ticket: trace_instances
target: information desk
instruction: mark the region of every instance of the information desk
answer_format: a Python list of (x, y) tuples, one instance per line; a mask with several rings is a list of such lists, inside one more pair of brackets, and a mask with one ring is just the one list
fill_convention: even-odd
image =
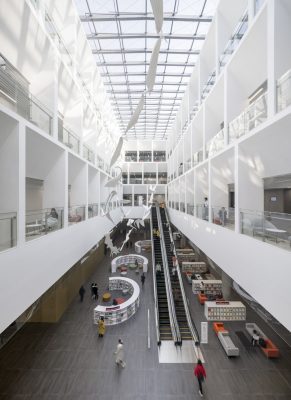
[(135, 242), (135, 250), (139, 255), (143, 250), (145, 251), (150, 249), (151, 247), (151, 240), (143, 240)]
[(98, 305), (94, 310), (94, 323), (97, 324), (100, 317), (104, 317), (105, 324), (106, 326), (118, 324), (127, 320), (133, 315), (135, 314), (139, 306), (139, 302), (140, 290), (139, 285), (135, 281), (128, 278), (120, 277), (109, 277), (109, 291), (112, 290), (116, 291), (118, 290), (122, 291), (127, 290), (131, 294), (130, 298), (121, 304), (109, 306), (104, 305)]
[(112, 273), (116, 273), (117, 268), (121, 266), (122, 264), (123, 266), (130, 265), (135, 265), (135, 261), (137, 260), (140, 267), (142, 264), (143, 270), (143, 272), (147, 272), (148, 268), (148, 259), (140, 255), (134, 254), (130, 254), (128, 255), (120, 256), (113, 259), (111, 263), (111, 267)]

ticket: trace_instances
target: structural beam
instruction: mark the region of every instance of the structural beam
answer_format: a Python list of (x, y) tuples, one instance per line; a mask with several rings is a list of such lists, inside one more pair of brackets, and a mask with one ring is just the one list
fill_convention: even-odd
[[(131, 86), (144, 86), (146, 85), (144, 81), (132, 82), (128, 81), (130, 82), (104, 82), (104, 85), (107, 86), (127, 86), (128, 84), (129, 88)], [(157, 82), (156, 81), (155, 86), (166, 86), (164, 85), (171, 86), (187, 86), (188, 84), (189, 83), (179, 82), (175, 83), (171, 82)], [(181, 77), (183, 77), (182, 74)]]
[[(125, 77), (125, 73), (123, 71), (122, 73), (118, 72), (114, 72), (109, 74), (105, 73), (100, 73), (101, 77)], [(182, 77), (181, 74), (175, 73), (168, 73), (167, 71), (166, 75), (162, 73), (158, 73), (157, 72), (156, 77)], [(128, 72), (127, 71), (126, 76), (130, 77), (131, 76), (147, 76), (147, 73), (145, 72)], [(191, 78), (191, 74), (189, 73), (183, 73), (183, 77)]]
[[(87, 13), (79, 17), (82, 22), (100, 22), (121, 21), (137, 21), (141, 20), (146, 21), (154, 20), (154, 15), (151, 13), (144, 13), (124, 12), (119, 13), (105, 13), (107, 14), (99, 13)], [(195, 23), (205, 22), (209, 23), (213, 20), (211, 16), (201, 16), (179, 15), (172, 15), (172, 13), (164, 13), (163, 19), (166, 21), (173, 21), (190, 22)]]
[[(95, 54), (105, 54), (103, 55), (120, 54), (150, 54), (152, 53), (152, 49), (145, 49), (141, 48), (135, 49), (105, 49), (101, 48), (100, 50), (94, 49), (92, 49), (92, 53)], [(177, 49), (168, 49), (170, 50), (164, 49), (166, 50), (160, 50), (159, 54), (175, 54), (184, 55), (182, 54), (189, 55), (199, 55), (201, 51), (197, 50)]]
[[(100, 33), (87, 34), (87, 40), (109, 40), (130, 39), (158, 39), (161, 35), (154, 33)], [(206, 35), (202, 34), (176, 34), (166, 34), (163, 36), (165, 39), (186, 40), (205, 40)]]

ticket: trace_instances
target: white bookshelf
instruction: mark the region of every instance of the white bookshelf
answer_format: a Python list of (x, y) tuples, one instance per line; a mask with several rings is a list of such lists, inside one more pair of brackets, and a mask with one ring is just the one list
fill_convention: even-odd
[(206, 301), (204, 305), (204, 311), (206, 319), (210, 321), (241, 321), (246, 319), (246, 308), (242, 302), (236, 301)]
[(206, 273), (207, 271), (207, 266), (205, 262), (194, 262), (182, 261), (182, 272), (202, 273)]
[(220, 280), (192, 280), (192, 291), (195, 295), (196, 294), (200, 293), (202, 291), (207, 295), (220, 295), (222, 292), (222, 281)]
[(109, 291), (127, 291), (131, 296), (128, 300), (121, 304), (117, 305), (108, 306), (98, 305), (94, 310), (94, 314), (93, 318), (96, 325), (100, 317), (104, 317), (105, 322), (105, 326), (118, 324), (123, 322), (129, 319), (137, 310), (139, 306), (140, 296), (140, 289), (138, 284), (134, 281), (128, 278), (118, 277), (110, 277), (109, 280)]

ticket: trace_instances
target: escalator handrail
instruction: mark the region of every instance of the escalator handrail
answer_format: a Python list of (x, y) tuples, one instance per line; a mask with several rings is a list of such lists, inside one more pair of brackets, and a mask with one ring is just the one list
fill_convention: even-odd
[(186, 296), (182, 279), (182, 277), (178, 260), (175, 247), (171, 228), (166, 208), (165, 210), (165, 214), (166, 218), (169, 228), (169, 233), (171, 241), (173, 245), (173, 251), (175, 255), (177, 261), (176, 262), (177, 273), (179, 281), (185, 311), (188, 325), (196, 346), (200, 344), (200, 339), (199, 334), (192, 317), (190, 312)]
[[(156, 273), (155, 269), (156, 261), (155, 263), (154, 245), (153, 234), (152, 217), (152, 213), (151, 211), (150, 226), (151, 231), (152, 255), (152, 261), (153, 279), (154, 295), (155, 315), (156, 328), (157, 340), (158, 345), (162, 344), (161, 343), (160, 335), (159, 322), (159, 318), (158, 301), (157, 290)], [(152, 210), (153, 212), (153, 207)]]
[(156, 206), (157, 215), (160, 234), (160, 240), (163, 263), (163, 266), (167, 298), (169, 313), (170, 323), (173, 337), (175, 344), (181, 343), (181, 336), (176, 315), (176, 312), (174, 304), (173, 293), (170, 278), (169, 269), (166, 251), (165, 247), (165, 243), (163, 229), (160, 212), (159, 206)]

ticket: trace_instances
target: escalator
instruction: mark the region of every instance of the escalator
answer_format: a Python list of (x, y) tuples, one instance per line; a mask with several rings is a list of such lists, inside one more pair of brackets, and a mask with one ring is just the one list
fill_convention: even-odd
[(165, 209), (161, 207), (160, 212), (164, 239), (170, 275), (172, 289), (176, 314), (177, 321), (178, 323), (182, 341), (185, 340), (192, 340), (193, 338), (191, 331), (189, 327), (185, 310), (180, 283), (178, 278), (177, 271), (173, 276), (173, 267), (171, 243), (170, 231), (170, 227), (168, 222)]
[[(157, 302), (158, 312), (160, 340), (172, 340), (173, 338), (171, 328), (167, 297), (166, 287), (165, 282), (164, 269), (160, 237), (154, 236), (152, 237), (153, 247), (153, 264), (154, 266), (159, 263), (161, 266), (161, 272), (156, 275)], [(152, 229), (158, 230), (159, 228), (158, 220), (157, 215), (157, 211), (155, 207), (152, 207), (151, 211), (152, 223)]]

